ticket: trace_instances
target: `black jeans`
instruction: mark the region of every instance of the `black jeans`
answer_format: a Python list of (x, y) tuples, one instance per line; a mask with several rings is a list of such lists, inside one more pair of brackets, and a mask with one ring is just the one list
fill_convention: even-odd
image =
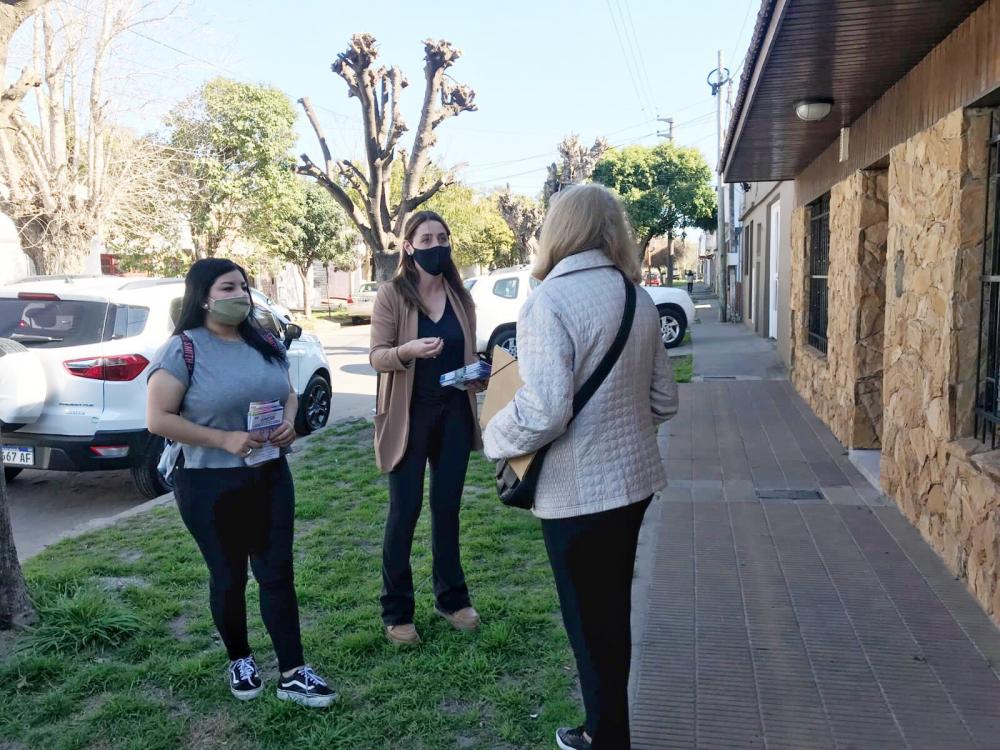
[(260, 589), (260, 611), (278, 658), (279, 667), (283, 672), (303, 665), (298, 606), (294, 585), (292, 549), (294, 517), (294, 484), (284, 457), (259, 466), (222, 469), (175, 469), (175, 494), (182, 519), (198, 545), (209, 569), (210, 605), (214, 621), (231, 661), (248, 656), (251, 651), (248, 641), (245, 593), (248, 559)]
[(651, 497), (643, 501), (609, 511), (562, 519), (542, 519), (543, 534), (559, 597), (563, 620), (576, 659), (586, 713), (585, 727), (593, 742), (593, 750), (626, 750), (630, 747), (628, 689), (631, 653), (631, 590), (639, 530)]
[(693, 282), (688, 281), (690, 282), (687, 282), (687, 291), (689, 294), (693, 293)]
[(415, 401), (411, 406), (408, 446), (402, 461), (389, 475), (390, 504), (384, 535), (382, 576), (383, 584), (381, 599), (383, 620), (386, 625), (412, 624), (414, 615), (414, 590), (410, 560), (414, 532), (422, 508), (425, 468), (430, 463), (430, 508), (431, 512), (434, 591), (438, 609), (450, 613), (471, 605), (460, 557), (460, 505), (473, 439), (472, 413), (467, 395), (460, 390), (447, 395), (443, 402), (432, 404)]

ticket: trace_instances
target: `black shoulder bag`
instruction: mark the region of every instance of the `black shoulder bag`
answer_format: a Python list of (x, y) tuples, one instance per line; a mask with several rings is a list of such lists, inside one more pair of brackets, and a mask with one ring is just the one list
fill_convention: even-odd
[[(575, 395), (573, 401), (573, 412), (567, 428), (598, 389), (611, 371), (619, 358), (627, 342), (634, 318), (636, 303), (636, 294), (635, 285), (622, 273), (626, 291), (626, 300), (624, 314), (614, 342), (592, 375), (588, 378)], [(524, 477), (519, 479), (506, 458), (496, 462), (496, 486), (498, 495), (502, 503), (508, 506), (529, 509), (533, 506), (539, 478), (544, 459), (552, 442), (537, 450)]]

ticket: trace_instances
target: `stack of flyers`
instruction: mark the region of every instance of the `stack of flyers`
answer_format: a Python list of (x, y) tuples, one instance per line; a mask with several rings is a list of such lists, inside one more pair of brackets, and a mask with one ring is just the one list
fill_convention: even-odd
[[(265, 402), (251, 402), (248, 414), (247, 426), (248, 432), (262, 434), (266, 437), (276, 428), (281, 425), (284, 418), (284, 409), (280, 402), (276, 400)], [(260, 448), (253, 450), (245, 459), (245, 463), (249, 466), (258, 465), (280, 457), (280, 449), (268, 442)]]
[(491, 368), (490, 364), (484, 361), (477, 361), (477, 362), (451, 372), (446, 373), (440, 376), (440, 385), (443, 387), (451, 386), (462, 390), (467, 390), (467, 384), (476, 381), (484, 381), (489, 379), (491, 372)]

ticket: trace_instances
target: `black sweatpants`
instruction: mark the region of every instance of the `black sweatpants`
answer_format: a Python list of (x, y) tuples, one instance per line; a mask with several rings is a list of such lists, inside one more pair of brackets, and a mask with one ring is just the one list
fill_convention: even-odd
[(414, 615), (414, 589), (410, 559), (414, 532), (422, 508), (425, 468), (430, 463), (430, 500), (433, 564), (433, 585), (438, 609), (451, 613), (471, 605), (459, 550), (461, 500), (473, 439), (473, 424), (469, 400), (465, 392), (457, 391), (440, 403), (427, 404), (416, 401), (411, 405), (408, 445), (402, 461), (389, 475), (390, 504), (384, 535), (382, 576), (384, 582), (381, 598), (383, 622), (387, 625), (412, 624)]
[(284, 457), (258, 466), (222, 469), (175, 469), (175, 494), (182, 519), (198, 545), (209, 569), (210, 605), (214, 621), (231, 661), (248, 656), (251, 651), (248, 641), (245, 592), (248, 560), (259, 586), (261, 614), (277, 655), (280, 670), (284, 672), (303, 665), (298, 606), (294, 585), (292, 549), (294, 516), (294, 484), (286, 461)]
[(649, 503), (649, 499), (609, 511), (562, 519), (542, 519), (543, 534), (559, 597), (563, 620), (576, 659), (586, 713), (585, 729), (592, 739), (594, 750), (626, 750), (630, 747), (628, 689), (631, 654), (631, 592), (639, 529)]

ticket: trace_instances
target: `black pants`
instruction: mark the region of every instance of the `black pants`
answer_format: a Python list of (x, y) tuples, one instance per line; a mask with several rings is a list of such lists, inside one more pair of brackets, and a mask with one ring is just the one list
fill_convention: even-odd
[(693, 282), (688, 281), (690, 282), (687, 282), (687, 291), (689, 294), (693, 293)]
[(294, 585), (292, 549), (294, 516), (294, 486), (286, 460), (281, 458), (256, 467), (221, 469), (179, 469), (175, 471), (175, 494), (182, 519), (198, 545), (209, 569), (210, 579), (210, 603), (213, 619), (231, 660), (246, 657), (251, 651), (248, 641), (245, 593), (248, 559), (260, 589), (260, 611), (277, 655), (279, 668), (284, 672), (304, 664), (300, 632), (298, 606)]
[(627, 750), (630, 746), (628, 698), (627, 694), (631, 655), (631, 591), (638, 536), (643, 517), (650, 503), (650, 499), (610, 511), (568, 518), (542, 521), (543, 534), (559, 597), (563, 620), (576, 659), (586, 713), (586, 731), (591, 736), (594, 750)]
[(414, 532), (422, 508), (425, 467), (430, 462), (430, 502), (432, 533), (433, 585), (438, 609), (453, 612), (471, 605), (460, 557), (459, 541), (460, 529), (459, 512), (473, 438), (472, 416), (468, 396), (463, 392), (457, 391), (438, 404), (414, 402), (411, 407), (408, 446), (402, 461), (389, 475), (390, 505), (384, 535), (382, 576), (384, 582), (381, 598), (383, 622), (387, 625), (412, 623), (414, 615), (414, 590), (410, 560)]

